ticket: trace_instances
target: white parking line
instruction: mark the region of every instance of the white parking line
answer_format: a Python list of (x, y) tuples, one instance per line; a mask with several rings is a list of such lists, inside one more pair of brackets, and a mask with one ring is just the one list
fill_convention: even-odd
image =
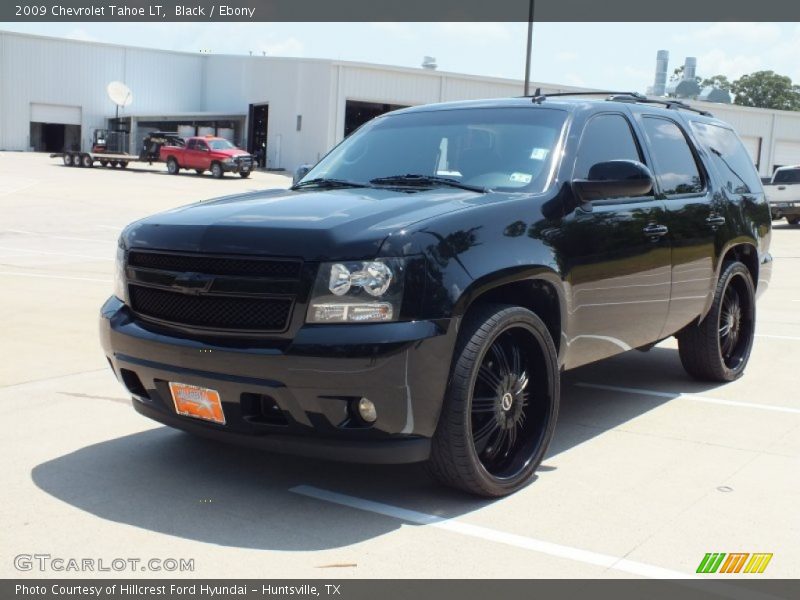
[(460, 534), (584, 563), (643, 577), (673, 579), (696, 579), (694, 574), (671, 570), (611, 555), (604, 554), (492, 529), (386, 504), (363, 499), (306, 485), (290, 488), (290, 492), (360, 510), (374, 513), (420, 525), (426, 525)]
[(101, 279), (78, 277), (74, 277), (55, 275), (40, 274), (34, 273), (16, 272), (0, 271), (0, 276), (13, 276), (28, 277), (48, 279), (70, 280), (79, 281), (101, 282), (109, 285), (113, 282), (109, 279)]
[(13, 229), (6, 229), (2, 231), (20, 234), (42, 237), (52, 239), (56, 239), (73, 241), (90, 242), (109, 244), (115, 243), (115, 240), (91, 238), (86, 238), (63, 236), (40, 232), (34, 232), (25, 230)]
[(37, 250), (33, 250), (22, 248), (17, 248), (4, 246), (0, 246), (0, 250), (7, 250), (15, 252), (19, 252), (42, 255), (50, 255), (74, 258), (81, 258), (94, 260), (115, 261), (115, 257), (103, 256), (104, 257), (58, 252), (52, 252)]
[(579, 387), (589, 388), (633, 394), (647, 395), (657, 397), (672, 399), (678, 399), (743, 408), (749, 408), (761, 410), (787, 413), (794, 414), (800, 414), (800, 409), (796, 408), (772, 405), (751, 403), (721, 399), (693, 394), (663, 392), (638, 388), (632, 388), (607, 385), (583, 382), (577, 382), (572, 385)]
[(772, 339), (778, 339), (785, 340), (800, 341), (800, 336), (788, 336), (782, 335), (760, 334), (755, 334), (755, 337), (758, 337)]

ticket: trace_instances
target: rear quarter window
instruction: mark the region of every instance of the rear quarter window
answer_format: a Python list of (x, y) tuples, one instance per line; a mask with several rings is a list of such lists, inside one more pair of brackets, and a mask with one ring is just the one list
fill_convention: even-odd
[(740, 194), (755, 193), (761, 190), (761, 183), (753, 161), (734, 131), (723, 126), (691, 120), (691, 127), (702, 147), (709, 153), (723, 184), (729, 192)]

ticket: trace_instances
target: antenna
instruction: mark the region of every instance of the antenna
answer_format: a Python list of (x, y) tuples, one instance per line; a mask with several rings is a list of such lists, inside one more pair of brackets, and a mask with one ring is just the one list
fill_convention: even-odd
[(126, 107), (130, 105), (132, 101), (132, 93), (129, 87), (121, 81), (113, 81), (108, 84), (106, 89), (109, 98), (116, 106), (116, 119), (119, 115), (119, 106)]

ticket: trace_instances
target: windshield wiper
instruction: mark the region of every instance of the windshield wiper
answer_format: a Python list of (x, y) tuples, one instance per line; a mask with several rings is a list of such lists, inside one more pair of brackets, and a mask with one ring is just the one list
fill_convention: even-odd
[(442, 185), (454, 187), (480, 193), (486, 193), (490, 190), (484, 187), (466, 184), (451, 178), (432, 175), (410, 174), (398, 175), (372, 179), (370, 183), (377, 185), (435, 186)]
[(372, 187), (366, 183), (331, 178), (320, 177), (304, 181), (302, 181), (290, 187), (291, 190), (296, 190), (308, 187), (335, 188), (359, 188)]

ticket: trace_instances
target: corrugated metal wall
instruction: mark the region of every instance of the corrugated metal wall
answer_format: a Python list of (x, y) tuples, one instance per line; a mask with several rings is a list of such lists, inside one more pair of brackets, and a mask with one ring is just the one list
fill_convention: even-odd
[(203, 99), (198, 83), (202, 77), (202, 57), (189, 54), (130, 48), (0, 32), (0, 150), (26, 150), (30, 145), (30, 107), (32, 103), (78, 106), (82, 111), (82, 141), (86, 148), (93, 129), (104, 126), (106, 117), (114, 115), (115, 107), (106, 94), (106, 85), (111, 81), (118, 80), (127, 83), (133, 92), (133, 103), (129, 110), (137, 112), (178, 112), (203, 110)]
[[(518, 81), (396, 67), (327, 60), (266, 57), (201, 55), (135, 48), (0, 32), (0, 150), (24, 150), (29, 148), (31, 102), (81, 107), (83, 144), (87, 147), (92, 128), (103, 126), (106, 117), (114, 115), (114, 106), (106, 97), (105, 86), (112, 80), (124, 81), (132, 88), (134, 100), (128, 111), (132, 114), (210, 112), (247, 115), (249, 104), (269, 104), (268, 157), (270, 166), (291, 169), (304, 162), (314, 162), (343, 137), (346, 100), (408, 105), (457, 100), (522, 95), (522, 83)], [(771, 174), (777, 142), (800, 142), (800, 113), (752, 109), (728, 105), (698, 103), (735, 127), (753, 148), (760, 139), (760, 173)], [(568, 86), (533, 83), (531, 88), (541, 87), (544, 92), (579, 90)], [(302, 116), (302, 130), (297, 130), (297, 116)]]

